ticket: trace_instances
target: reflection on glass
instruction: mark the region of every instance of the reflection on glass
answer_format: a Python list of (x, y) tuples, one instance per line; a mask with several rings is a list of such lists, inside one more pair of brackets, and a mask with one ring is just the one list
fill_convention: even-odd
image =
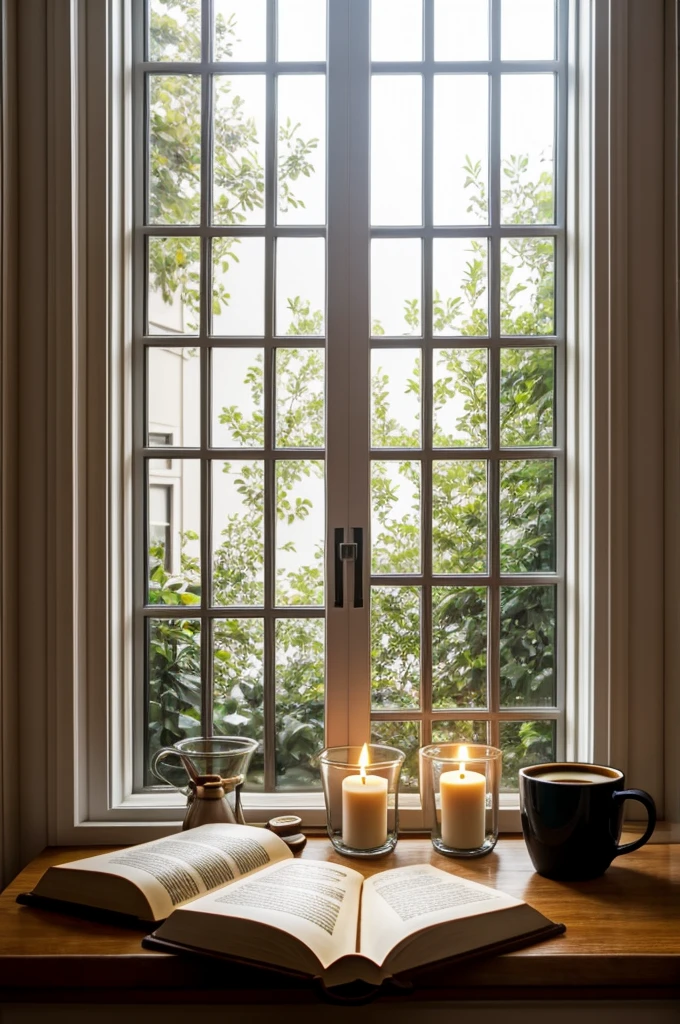
[[(147, 780), (149, 785), (159, 784), (148, 768), (155, 754), (161, 747), (174, 744), (181, 739), (202, 734), (200, 715), (201, 704), (200, 667), (201, 632), (200, 621), (196, 619), (147, 619), (148, 694), (146, 750)], [(177, 785), (186, 785), (186, 773), (178, 768)]]
[(284, 61), (306, 62), (311, 61), (317, 62), (326, 60), (326, 0), (278, 0), (278, 24), (277, 28), (278, 60)]
[(198, 351), (195, 347), (173, 348), (162, 346), (147, 349), (147, 437), (149, 446), (197, 447), (200, 443), (200, 363)]
[(212, 222), (216, 224), (265, 224), (265, 128), (266, 80), (264, 75), (214, 75), (213, 80), (213, 202)]
[(371, 60), (376, 61), (422, 61), (422, 0), (371, 0), (371, 23), (370, 27), (371, 49)]
[(418, 75), (373, 75), (371, 81), (371, 225), (418, 225), (422, 223), (422, 77)]
[(542, 721), (514, 721), (500, 723), (500, 746), (503, 752), (502, 765), (502, 788), (506, 791), (517, 792), (519, 787), (519, 770), (523, 767), (554, 761), (556, 754), (556, 726), (554, 721), (546, 720)]
[(434, 0), (434, 52), (436, 61), (485, 60), (489, 59), (489, 5), (487, 0)]
[(322, 606), (324, 602), (324, 523), (325, 511), (324, 462), (320, 460), (281, 460), (276, 462), (276, 604), (280, 606), (293, 605)]
[(555, 55), (555, 0), (502, 0), (501, 7), (501, 60), (552, 60)]
[(433, 448), (469, 447), (487, 447), (487, 372), (488, 354), (487, 349), (436, 349), (433, 354)]
[(416, 336), (421, 334), (422, 283), (421, 278), (422, 248), (420, 239), (373, 239), (371, 243), (371, 335), (395, 337)]
[(374, 349), (371, 354), (371, 447), (419, 447), (421, 442), (420, 424), (421, 410), (420, 384), (421, 378), (421, 353), (419, 349)]
[(260, 348), (229, 348), (223, 349), (212, 349), (212, 403), (211, 442), (213, 447), (236, 448), (260, 448), (264, 446), (264, 350)]
[(467, 720), (453, 720), (451, 721), (433, 721), (432, 726), (432, 743), (469, 743), (488, 744), (488, 723), (483, 721)]
[(326, 108), (325, 75), (279, 75), (277, 79), (277, 108), (278, 224), (325, 224), (326, 140)]
[(435, 335), (446, 336), (483, 336), (488, 334), (488, 242), (484, 239), (438, 238), (433, 240), (433, 330)]
[(215, 735), (241, 736), (259, 740), (259, 745), (250, 763), (246, 784), (247, 790), (262, 789), (264, 784), (264, 624), (262, 619), (236, 618), (215, 621), (213, 631), (213, 724)]
[(233, 60), (242, 62), (261, 61), (266, 60), (266, 14), (267, 0), (213, 0), (214, 16), (213, 45), (214, 59), (219, 62)]
[(201, 58), (201, 12), (196, 0), (149, 0), (148, 16), (149, 21), (148, 57), (149, 61), (198, 62)]
[(280, 619), (276, 621), (275, 634), (276, 746), (276, 789), (305, 790), (320, 788), (319, 770), (311, 765), (312, 758), (324, 747), (324, 694), (325, 636), (323, 619)]
[(148, 237), (147, 330), (148, 335), (194, 335), (198, 333), (200, 318), (200, 284), (199, 239), (184, 237)]
[(555, 570), (555, 527), (554, 504), (555, 462), (551, 459), (536, 460), (505, 460), (500, 462), (500, 563), (502, 572), (547, 572)]
[(213, 601), (214, 606), (262, 606), (264, 602), (264, 465), (262, 461), (239, 460), (231, 462), (216, 461), (212, 463)]
[(452, 460), (433, 462), (433, 571), (440, 574), (485, 572), (487, 563), (487, 465), (485, 461)]
[(149, 114), (148, 223), (153, 224), (198, 224), (200, 217), (201, 131), (201, 81), (198, 75), (162, 75), (150, 74), (148, 78), (149, 102)]
[(416, 709), (420, 706), (420, 590), (416, 587), (371, 587), (371, 677), (372, 709), (377, 710)]
[(275, 352), (275, 385), (276, 389), (275, 440), (276, 447), (324, 447), (325, 408), (325, 351), (321, 348), (294, 349), (278, 348)]
[(374, 460), (371, 464), (371, 503), (372, 507), (371, 546), (371, 572), (378, 574), (412, 573), (420, 571), (421, 565), (420, 537), (421, 523), (420, 493), (421, 489), (421, 466), (419, 461), (382, 461)]
[(437, 709), (487, 706), (487, 592), (485, 587), (465, 588), (436, 588), (432, 590), (433, 625), (432, 648), (432, 708)]
[(276, 243), (276, 319), (275, 334), (282, 335), (311, 336), (316, 337), (323, 336), (325, 328), (325, 297), (326, 279), (324, 238), (279, 238)]
[(435, 225), (487, 224), (489, 219), (488, 198), (489, 77), (485, 74), (471, 75), (434, 75), (433, 217)]
[(264, 332), (264, 298), (265, 248), (264, 237), (222, 237), (212, 238), (212, 334), (233, 337), (262, 336)]
[(502, 172), (501, 205), (502, 223), (518, 224), (551, 223), (554, 219), (553, 183), (554, 179), (553, 157), (555, 126), (555, 75), (528, 75), (514, 74), (502, 76), (501, 154)]
[(501, 705), (505, 708), (528, 707), (546, 707), (555, 705), (555, 664), (556, 586), (501, 587), (500, 652)]
[(419, 792), (419, 766), (418, 751), (421, 745), (421, 734), (420, 723), (416, 721), (371, 721), (371, 742), (395, 747), (406, 754), (401, 772), (399, 792)]
[(554, 350), (550, 348), (501, 349), (500, 412), (500, 437), (502, 446), (551, 446), (554, 442)]
[(511, 238), (501, 240), (501, 330), (504, 335), (547, 335), (555, 333), (554, 309), (554, 266), (555, 252), (554, 237), (541, 238)]
[(172, 471), (158, 471), (148, 464), (147, 525), (148, 578), (148, 603), (155, 605), (199, 605), (201, 595), (201, 575), (199, 534), (201, 521), (200, 464), (197, 459), (176, 459), (172, 459)]

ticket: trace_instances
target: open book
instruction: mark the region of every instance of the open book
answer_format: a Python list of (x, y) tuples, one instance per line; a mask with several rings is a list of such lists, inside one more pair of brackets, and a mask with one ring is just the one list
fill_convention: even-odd
[(203, 826), (175, 836), (120, 851), (49, 868), (32, 893), (18, 899), (41, 906), (56, 900), (114, 911), (150, 921), (167, 920), (142, 942), (145, 947), (175, 952), (190, 951), (235, 958), (321, 979), (327, 988), (360, 980), (377, 986), (390, 976), (436, 961), (485, 952), (499, 952), (558, 934), (562, 929), (522, 901), (426, 864), (383, 871), (368, 879), (346, 864), (294, 859), (285, 843), (266, 829), (228, 824)]

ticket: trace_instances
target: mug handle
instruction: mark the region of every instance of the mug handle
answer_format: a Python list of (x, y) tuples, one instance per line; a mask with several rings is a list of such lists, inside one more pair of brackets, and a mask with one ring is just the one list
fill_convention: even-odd
[(636, 789), (629, 789), (621, 791), (616, 791), (611, 795), (614, 801), (621, 803), (628, 799), (636, 800), (644, 805), (648, 814), (648, 821), (646, 829), (643, 835), (633, 842), (622, 845), (617, 845), (615, 856), (630, 853), (642, 847), (651, 837), (656, 824), (656, 810), (653, 798), (644, 791)]
[(168, 778), (166, 778), (162, 772), (160, 763), (168, 756), (173, 755), (183, 765), (184, 761), (179, 751), (174, 746), (168, 746), (160, 749), (153, 758), (151, 765), (151, 772), (162, 782), (167, 785), (186, 795), (186, 790), (179, 787)]

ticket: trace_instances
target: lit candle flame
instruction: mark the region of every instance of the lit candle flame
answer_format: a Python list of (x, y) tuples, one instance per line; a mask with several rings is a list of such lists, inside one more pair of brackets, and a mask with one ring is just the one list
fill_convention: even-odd
[(461, 746), (460, 753), (461, 761), (459, 767), (460, 775), (463, 779), (466, 768), (466, 762), (469, 756), (467, 746)]
[(366, 784), (366, 768), (369, 763), (369, 755), (367, 747), (367, 743), (364, 743), (359, 758), (360, 776), (364, 785)]

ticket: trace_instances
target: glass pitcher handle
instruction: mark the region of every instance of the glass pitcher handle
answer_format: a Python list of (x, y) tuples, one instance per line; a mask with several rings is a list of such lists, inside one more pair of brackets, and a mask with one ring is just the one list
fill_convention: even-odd
[(170, 786), (186, 796), (188, 792), (188, 786), (183, 788), (178, 786), (163, 774), (161, 762), (167, 757), (171, 755), (175, 757), (180, 764), (176, 767), (182, 766), (186, 771), (186, 766), (185, 759), (180, 752), (174, 747), (168, 746), (160, 749), (154, 757), (151, 763), (151, 772), (163, 783)]

